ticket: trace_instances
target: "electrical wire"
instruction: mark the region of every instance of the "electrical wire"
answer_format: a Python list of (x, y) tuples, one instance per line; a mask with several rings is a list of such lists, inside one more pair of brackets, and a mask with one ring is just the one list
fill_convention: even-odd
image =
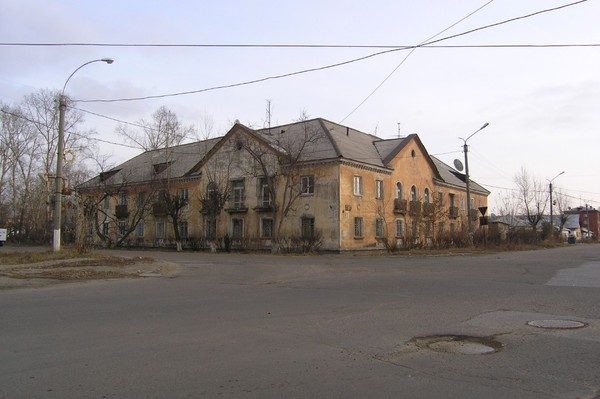
[[(84, 102), (100, 102), (104, 103), (113, 102), (138, 101), (195, 94), (211, 91), (250, 85), (267, 81), (286, 78), (303, 74), (331, 69), (358, 62), (382, 55), (394, 52), (425, 47), (437, 43), (462, 36), (482, 30), (487, 29), (526, 18), (580, 4), (589, 0), (580, 0), (562, 6), (546, 9), (529, 14), (505, 20), (473, 29), (468, 31), (445, 37), (432, 41), (428, 41), (415, 46), (407, 46), (395, 47), (360, 57), (328, 65), (292, 72), (260, 78), (243, 82), (236, 83), (195, 90), (157, 95), (111, 99), (96, 99), (86, 100), (80, 99), (75, 101)], [(249, 46), (279, 46), (277, 45), (246, 45)]]
[(425, 40), (410, 50), (409, 52), (400, 62), (379, 84), (349, 113), (339, 122), (342, 123), (353, 114), (373, 96), (394, 74), (407, 60), (416, 50), (420, 46), (428, 42), (452, 28), (493, 2), (495, 0), (490, 0), (483, 5), (459, 20), (443, 30)]

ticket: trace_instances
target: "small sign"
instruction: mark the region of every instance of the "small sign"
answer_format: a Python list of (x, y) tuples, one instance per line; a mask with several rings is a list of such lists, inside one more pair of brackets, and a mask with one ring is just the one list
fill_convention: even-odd
[(0, 229), (0, 241), (6, 241), (7, 235), (7, 229)]
[(485, 216), (485, 214), (487, 211), (488, 207), (480, 207), (478, 208), (482, 216)]

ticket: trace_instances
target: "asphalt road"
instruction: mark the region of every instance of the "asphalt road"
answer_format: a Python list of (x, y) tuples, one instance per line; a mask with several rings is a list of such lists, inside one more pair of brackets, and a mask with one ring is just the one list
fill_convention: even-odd
[[(183, 264), (179, 277), (67, 284), (45, 288), (0, 291), (0, 398), (519, 398), (598, 398), (600, 389), (600, 245), (576, 245), (559, 249), (486, 255), (420, 257), (360, 256), (287, 256), (153, 252), (143, 254)], [(579, 329), (542, 329), (526, 324), (535, 320), (574, 320), (585, 324)], [(444, 336), (473, 337), (476, 341), (450, 341)], [(491, 353), (482, 354), (481, 348), (495, 348)]]

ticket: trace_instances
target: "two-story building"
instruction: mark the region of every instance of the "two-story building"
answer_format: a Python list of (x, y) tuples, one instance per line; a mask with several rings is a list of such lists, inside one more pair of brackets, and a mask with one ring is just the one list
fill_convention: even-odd
[[(428, 245), (445, 235), (464, 233), (468, 224), (465, 175), (429, 154), (416, 134), (401, 138), (384, 139), (319, 118), (270, 128), (255, 130), (236, 123), (224, 137), (144, 153), (80, 185), (79, 190), (85, 200), (86, 235), (91, 242), (108, 244), (156, 246), (181, 242), (191, 245), (207, 246), (216, 243), (255, 249), (282, 246), (312, 245), (323, 250), (339, 251), (414, 245)], [(477, 207), (487, 206), (488, 191), (471, 180), (471, 219), (478, 221)]]

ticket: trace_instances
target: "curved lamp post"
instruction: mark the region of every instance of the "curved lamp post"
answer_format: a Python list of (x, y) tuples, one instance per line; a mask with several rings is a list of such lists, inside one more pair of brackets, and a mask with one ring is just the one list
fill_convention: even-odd
[(550, 217), (551, 231), (552, 237), (554, 237), (554, 233), (553, 212), (553, 189), (552, 182), (557, 178), (566, 172), (564, 170), (557, 175), (553, 178), (549, 180), (549, 189), (550, 209)]
[(463, 147), (465, 163), (465, 174), (466, 186), (467, 204), (467, 208), (468, 228), (469, 232), (470, 240), (472, 239), (473, 227), (471, 216), (471, 210), (470, 187), (469, 167), (468, 160), (468, 148), (467, 141), (476, 134), (480, 131), (487, 127), (490, 124), (486, 122), (485, 124), (465, 139), (459, 137), (459, 139), (463, 140)]
[(86, 62), (73, 71), (66, 80), (60, 95), (59, 96), (59, 118), (58, 133), (57, 156), (57, 169), (55, 183), (55, 199), (54, 220), (53, 243), (53, 250), (56, 252), (60, 251), (61, 241), (61, 229), (62, 193), (62, 176), (64, 144), (64, 121), (67, 103), (65, 92), (67, 84), (74, 74), (82, 68), (89, 64), (97, 62), (103, 62), (110, 64), (114, 62), (114, 60), (110, 58), (103, 58)]

